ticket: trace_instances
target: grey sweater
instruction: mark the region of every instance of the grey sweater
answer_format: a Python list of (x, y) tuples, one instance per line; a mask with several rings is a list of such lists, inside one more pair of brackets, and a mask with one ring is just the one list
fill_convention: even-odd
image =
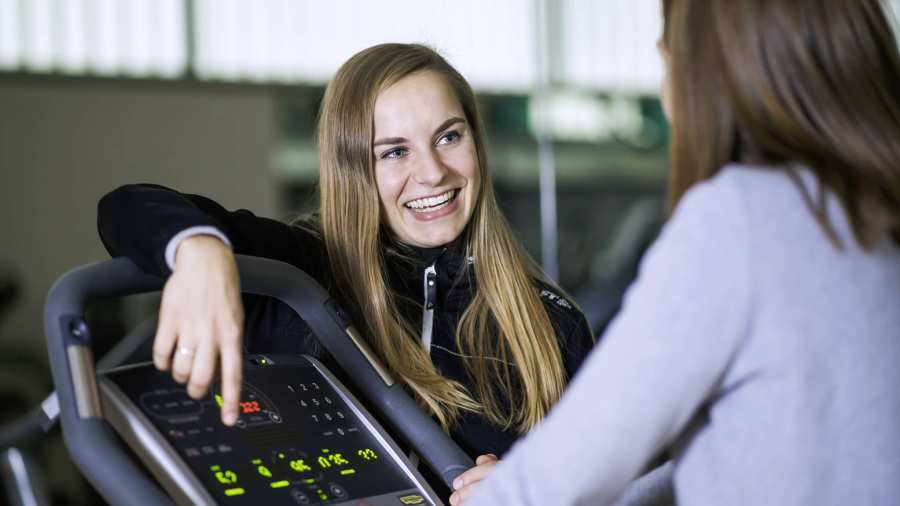
[[(517, 445), (477, 491), (469, 506), (611, 504), (659, 451), (673, 448), (675, 491), (679, 505), (900, 505), (900, 250), (886, 238), (870, 254), (858, 249), (838, 200), (831, 197), (828, 210), (844, 250), (834, 248), (805, 205), (798, 188), (782, 170), (729, 165), (710, 181), (692, 187), (644, 260), (638, 280), (628, 293), (622, 310), (548, 419)], [(814, 189), (814, 179), (808, 171), (800, 171), (806, 186)]]

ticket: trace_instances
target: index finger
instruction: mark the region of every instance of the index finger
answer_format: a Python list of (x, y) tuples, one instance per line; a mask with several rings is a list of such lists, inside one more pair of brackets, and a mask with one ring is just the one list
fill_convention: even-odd
[(223, 401), (221, 411), (222, 420), (225, 425), (231, 426), (237, 421), (238, 413), (238, 408), (242, 378), (242, 366), (240, 348), (236, 345), (230, 344), (225, 346), (220, 350), (221, 362), (221, 369), (222, 395)]

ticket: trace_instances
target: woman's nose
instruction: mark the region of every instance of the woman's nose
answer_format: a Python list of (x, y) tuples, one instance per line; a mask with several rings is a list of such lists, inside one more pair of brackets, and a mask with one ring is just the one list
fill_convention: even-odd
[(413, 178), (415, 182), (427, 186), (439, 186), (443, 181), (447, 173), (447, 169), (437, 154), (432, 150), (427, 150), (413, 169)]

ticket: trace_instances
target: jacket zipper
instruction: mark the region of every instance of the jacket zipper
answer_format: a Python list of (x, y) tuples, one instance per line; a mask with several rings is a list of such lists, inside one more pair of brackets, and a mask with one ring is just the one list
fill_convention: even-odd
[(426, 268), (424, 272), (423, 281), (424, 299), (422, 325), (422, 341), (424, 349), (430, 353), (432, 341), (433, 317), (436, 299), (436, 267), (437, 260), (433, 264)]

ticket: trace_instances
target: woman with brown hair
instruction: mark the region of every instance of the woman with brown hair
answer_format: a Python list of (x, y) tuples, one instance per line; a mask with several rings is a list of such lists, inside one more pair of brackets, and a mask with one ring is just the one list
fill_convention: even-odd
[(230, 212), (212, 200), (151, 185), (127, 185), (105, 196), (99, 204), (99, 231), (110, 254), (130, 256), (144, 271), (167, 276), (154, 346), (154, 362), (161, 370), (169, 370), (195, 399), (206, 394), (218, 365), (222, 373), (223, 421), (231, 425), (236, 418), (241, 380), (240, 356), (244, 349), (255, 352), (317, 353), (317, 344), (293, 312), (274, 301), (246, 297), (242, 306), (234, 252), (288, 261), (310, 274), (335, 295), (377, 355), (468, 453), (477, 458), (474, 478), (479, 479), (521, 434), (534, 427), (560, 396), (567, 381), (594, 343), (582, 313), (542, 274), (515, 240), (495, 200), (475, 96), (465, 79), (436, 52), (421, 45), (382, 44), (357, 53), (341, 67), (325, 92), (318, 127), (320, 158), (320, 214), (291, 226), (242, 211)]
[(668, 0), (663, 2), (665, 26), (660, 48), (667, 66), (663, 97), (672, 129), (670, 194), (672, 213), (662, 234), (647, 256), (619, 315), (549, 418), (508, 454), (466, 505), (610, 504), (651, 459), (667, 449), (674, 453), (674, 486), (678, 505), (798, 505), (895, 504), (900, 496), (900, 136), (900, 55), (880, 0)]

